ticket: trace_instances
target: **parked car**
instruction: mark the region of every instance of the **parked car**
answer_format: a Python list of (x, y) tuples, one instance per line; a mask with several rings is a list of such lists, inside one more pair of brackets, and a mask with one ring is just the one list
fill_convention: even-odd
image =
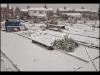
[(18, 31), (22, 30), (25, 26), (23, 24), (22, 26), (20, 20), (16, 19), (8, 19), (10, 20), (6, 20), (5, 25), (5, 30), (8, 32), (14, 31)]

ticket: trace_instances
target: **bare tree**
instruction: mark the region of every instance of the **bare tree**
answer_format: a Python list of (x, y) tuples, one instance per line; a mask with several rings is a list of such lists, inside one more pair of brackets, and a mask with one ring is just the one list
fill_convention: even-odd
[(21, 8), (17, 7), (15, 9), (15, 17), (19, 16), (20, 18), (20, 9)]

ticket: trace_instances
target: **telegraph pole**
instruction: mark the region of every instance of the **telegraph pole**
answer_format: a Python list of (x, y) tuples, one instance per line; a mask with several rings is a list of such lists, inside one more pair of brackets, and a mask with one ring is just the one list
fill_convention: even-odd
[(9, 4), (7, 2), (7, 12), (6, 16), (7, 14), (6, 18), (8, 21), (9, 17)]

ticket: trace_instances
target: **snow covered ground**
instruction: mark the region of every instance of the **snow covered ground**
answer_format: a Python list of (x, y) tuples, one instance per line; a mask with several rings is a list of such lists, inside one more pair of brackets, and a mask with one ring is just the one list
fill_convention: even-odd
[[(1, 48), (2, 46), (1, 50), (14, 62), (21, 71), (73, 71), (78, 70), (76, 69), (82, 66), (84, 68), (86, 63), (87, 64), (89, 65), (89, 63), (84, 62), (75, 58), (65, 54), (65, 53), (60, 52), (56, 50), (50, 51), (35, 44), (32, 44), (31, 40), (29, 40), (21, 36), (19, 36), (13, 33), (7, 33), (2, 31), (1, 34)], [(85, 53), (86, 52), (81, 51), (82, 49), (81, 47), (80, 49), (77, 49), (75, 54), (85, 58), (85, 59), (89, 59), (88, 58)], [(97, 57), (99, 52), (98, 51), (100, 50), (92, 50), (92, 52), (90, 51), (92, 49), (88, 49), (89, 52), (90, 50), (89, 54), (92, 54), (90, 55), (94, 57), (93, 58)], [(82, 70), (85, 71), (95, 71), (94, 67), (91, 67), (86, 66), (87, 67), (88, 67), (88, 69), (84, 69)], [(77, 50), (81, 50), (79, 51)], [(97, 63), (96, 64), (97, 66)], [(98, 66), (97, 67), (98, 69)]]
[(12, 61), (11, 60), (6, 57), (8, 56), (5, 56), (5, 54), (1, 52), (1, 60), (0, 58), (1, 64), (1, 69), (0, 70), (3, 71), (19, 71), (19, 69), (14, 66)]
[[(91, 24), (94, 24), (94, 21), (90, 21), (85, 24), (87, 25), (83, 24), (73, 24), (73, 26), (69, 26), (71, 25), (69, 23), (65, 28), (67, 29), (62, 29), (62, 33), (48, 30), (44, 31), (45, 33), (50, 34), (57, 36), (58, 34), (58, 36), (62, 36), (68, 33), (70, 37), (74, 39), (74, 40), (81, 41), (87, 43), (87, 45), (91, 45), (99, 47), (99, 28), (94, 28), (94, 30), (91, 26)], [(41, 30), (41, 26), (44, 26), (45, 29), (45, 24), (41, 23), (43, 24), (32, 24), (34, 25), (30, 24), (26, 24), (26, 26), (29, 30), (29, 31), (33, 33), (33, 30), (35, 33), (35, 30), (40, 30), (40, 31), (42, 34)], [(99, 24), (98, 20), (97, 23), (98, 24)]]
[[(65, 34), (66, 33), (62, 33), (49, 30), (41, 31), (42, 30), (38, 30), (34, 32), (30, 31), (31, 32), (27, 31), (21, 32), (17, 32), (17, 34), (19, 34), (23, 36), (24, 35), (26, 37), (31, 38), (29, 39), (37, 41), (48, 46), (51, 46), (51, 43), (56, 39), (61, 39)], [(76, 48), (74, 53), (68, 53), (70, 54), (78, 57), (83, 59), (87, 61), (89, 61), (88, 57), (85, 55), (87, 55), (85, 49), (85, 47), (83, 46), (79, 46), (77, 49)], [(89, 40), (90, 43), (91, 44), (90, 40), (91, 41), (95, 41), (94, 40), (94, 38), (82, 37), (81, 35), (80, 37), (77, 35), (73, 35), (69, 34), (69, 37), (72, 37), (70, 38), (74, 37), (74, 40), (83, 41), (89, 42), (88, 41), (89, 39), (90, 41)], [(94, 53), (94, 55), (92, 55), (94, 58), (97, 56), (99, 56), (99, 50), (98, 49), (94, 49), (90, 48), (87, 47), (89, 51), (90, 49), (92, 53), (93, 52), (92, 54)], [(98, 40), (95, 42), (92, 43), (97, 43), (98, 42), (99, 44), (99, 41)], [(85, 54), (82, 56), (81, 52)]]
[[(3, 32), (1, 33), (2, 37), (1, 45), (2, 47), (2, 51), (16, 64), (21, 71), (72, 71), (77, 67), (81, 66), (82, 64), (86, 64), (85, 63), (74, 58), (70, 59), (70, 56), (67, 55), (55, 50), (54, 51), (50, 51), (46, 50), (45, 49), (40, 47), (37, 45), (31, 43), (31, 41), (27, 39), (12, 33), (7, 33)], [(10, 45), (9, 43), (10, 41)], [(68, 62), (69, 60), (69, 64)]]
[(0, 22), (1, 28), (1, 30), (5, 30), (5, 21), (1, 21), (3, 22)]
[[(70, 38), (74, 39), (75, 40), (87, 43), (87, 45), (91, 45), (99, 47), (99, 28), (95, 28), (94, 31), (91, 27), (91, 25), (76, 24), (75, 23), (72, 27), (68, 25), (67, 25), (65, 30), (62, 30), (62, 32), (58, 32), (50, 30), (44, 30), (44, 31), (41, 29), (45, 28), (46, 25), (42, 23), (40, 24), (33, 24), (28, 22), (26, 23), (21, 23), (25, 25), (28, 30), (26, 31), (15, 32), (13, 33), (1, 31), (1, 50), (16, 64), (21, 71), (96, 71), (96, 70), (90, 60), (87, 54), (86, 50), (88, 51), (89, 55), (91, 58), (94, 62), (98, 71), (99, 71), (99, 59), (93, 60), (94, 59), (99, 56), (99, 49), (91, 48), (81, 45), (79, 45), (79, 47), (75, 49), (75, 51), (71, 53), (69, 51), (69, 53), (67, 52), (69, 55), (68, 55), (64, 53), (57, 50), (50, 51), (32, 42), (31, 40), (34, 39), (35, 40), (43, 43), (49, 45), (51, 45), (51, 41), (52, 43), (55, 39), (59, 39), (61, 38), (65, 35), (68, 34)], [(71, 56), (70, 55), (71, 55), (75, 56), (84, 60), (89, 61), (89, 63), (87, 63), (76, 58)], [(4, 22), (2, 22), (2, 30), (4, 27)], [(24, 38), (27, 37), (28, 39)], [(24, 37), (22, 37), (22, 36), (26, 36)], [(23, 35), (21, 36), (18, 35)], [(88, 24), (90, 24), (89, 22)]]
[(66, 26), (66, 30), (63, 30), (63, 32), (68, 32), (74, 34), (76, 34), (89, 37), (99, 38), (99, 28), (95, 28), (94, 31), (92, 27), (81, 24), (80, 25), (76, 24), (74, 24), (73, 27), (69, 26)]

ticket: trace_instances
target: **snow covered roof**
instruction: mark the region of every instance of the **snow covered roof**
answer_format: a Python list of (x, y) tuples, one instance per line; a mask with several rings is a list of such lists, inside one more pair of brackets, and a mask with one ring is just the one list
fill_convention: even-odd
[(19, 9), (22, 11), (28, 11), (28, 9)]
[(74, 9), (70, 8), (65, 8), (67, 9), (62, 8), (58, 8), (59, 11), (72, 11)]
[(30, 8), (27, 10), (54, 10), (51, 8), (46, 8), (48, 9), (44, 8)]
[(93, 10), (90, 12), (99, 12), (97, 10)]
[(45, 8), (30, 8), (27, 10), (45, 10)]
[(40, 17), (45, 17), (47, 15), (41, 14), (36, 16)]
[(72, 16), (81, 16), (81, 14), (79, 13), (62, 13), (64, 14)]
[(48, 11), (53, 11), (53, 9), (51, 8), (47, 8)]
[(82, 9), (78, 8), (74, 10), (77, 11), (91, 11), (87, 9)]

